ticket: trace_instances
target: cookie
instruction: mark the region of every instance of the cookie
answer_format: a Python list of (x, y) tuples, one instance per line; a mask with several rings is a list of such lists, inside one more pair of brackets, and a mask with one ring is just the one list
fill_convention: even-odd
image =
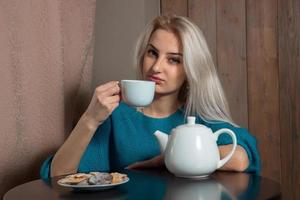
[(60, 180), (60, 183), (67, 184), (73, 184), (71, 185), (77, 184), (81, 182), (86, 180), (92, 176), (91, 174), (77, 173), (78, 174), (69, 175), (64, 178)]
[(97, 185), (110, 184), (112, 180), (112, 175), (108, 174), (110, 173), (100, 172), (92, 172), (89, 174), (93, 175), (88, 179), (88, 183), (91, 185)]
[(115, 172), (110, 174), (112, 175), (112, 179), (111, 183), (119, 183), (124, 181), (127, 177), (127, 175), (125, 174), (123, 174)]

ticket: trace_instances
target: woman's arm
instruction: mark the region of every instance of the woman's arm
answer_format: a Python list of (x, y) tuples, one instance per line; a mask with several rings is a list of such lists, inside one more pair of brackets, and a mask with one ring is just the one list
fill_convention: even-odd
[[(223, 128), (227, 128), (231, 130), (235, 133), (237, 140), (237, 147), (235, 152), (232, 157), (220, 170), (236, 171), (241, 172), (239, 171), (244, 171), (254, 173), (259, 173), (261, 168), (260, 165), (260, 158), (257, 146), (256, 138), (246, 129), (241, 127), (237, 127), (231, 124), (226, 122), (222, 123), (210, 123), (203, 121), (203, 124), (212, 129), (213, 133)], [(218, 147), (219, 147), (220, 157), (221, 158), (225, 157), (232, 148), (232, 139), (226, 134), (221, 134), (217, 141)]]
[[(248, 157), (246, 152), (241, 146), (237, 145), (237, 147), (233, 155), (229, 161), (222, 167), (218, 170), (235, 171), (241, 172), (248, 168), (249, 162)], [(127, 167), (128, 169), (143, 168), (160, 167), (164, 165), (164, 159), (162, 155), (160, 155), (151, 159), (144, 161), (137, 162), (132, 164)], [(223, 146), (219, 146), (219, 150), (221, 159), (225, 157), (231, 150), (232, 149), (232, 145), (221, 145)]]
[(83, 115), (73, 130), (68, 138), (65, 142), (60, 148), (55, 155), (52, 161), (51, 168), (51, 177), (73, 173), (76, 173), (82, 156), (86, 148), (94, 134), (98, 126), (90, 119), (85, 115)]
[[(242, 146), (237, 145), (237, 147), (233, 155), (229, 161), (222, 167), (218, 170), (232, 171), (236, 171), (241, 172), (245, 170), (246, 170), (249, 165), (249, 161), (248, 156), (246, 152)], [(231, 150), (233, 146), (234, 145), (230, 144), (228, 145), (223, 145), (219, 146), (219, 148), (220, 158), (223, 159)]]
[(96, 131), (97, 127), (108, 117), (119, 104), (120, 98), (120, 89), (117, 81), (113, 81), (102, 85), (96, 88), (93, 97), (89, 106), (86, 111), (80, 119), (68, 138), (63, 145), (62, 145), (53, 158), (51, 165), (50, 175), (51, 177), (73, 173), (76, 173), (82, 156)]

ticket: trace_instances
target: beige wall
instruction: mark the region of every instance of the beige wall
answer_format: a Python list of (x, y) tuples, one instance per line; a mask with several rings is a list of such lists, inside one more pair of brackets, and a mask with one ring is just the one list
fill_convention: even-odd
[(93, 88), (100, 84), (111, 80), (130, 79), (135, 79), (135, 72), (132, 66), (132, 57), (135, 41), (145, 25), (148, 21), (160, 13), (160, 0), (125, 0), (127, 1), (113, 0), (107, 1), (97, 0), (96, 17), (96, 28), (95, 26), (96, 34), (93, 81)]

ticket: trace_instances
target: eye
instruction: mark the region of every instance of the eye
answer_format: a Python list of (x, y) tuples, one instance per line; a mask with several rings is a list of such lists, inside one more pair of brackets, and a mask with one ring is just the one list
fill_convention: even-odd
[(158, 57), (158, 53), (154, 50), (153, 49), (149, 49), (147, 52), (147, 54), (148, 56), (157, 58)]
[(172, 57), (168, 59), (170, 64), (180, 64), (181, 63), (181, 59), (179, 58)]

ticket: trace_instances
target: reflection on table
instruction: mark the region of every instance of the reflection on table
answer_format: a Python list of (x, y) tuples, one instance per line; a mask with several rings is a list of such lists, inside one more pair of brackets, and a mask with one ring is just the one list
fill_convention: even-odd
[(119, 172), (128, 174), (130, 181), (127, 183), (108, 190), (92, 192), (75, 191), (69, 188), (64, 188), (56, 184), (60, 176), (46, 181), (38, 180), (18, 186), (9, 191), (4, 197), (5, 200), (20, 199), (106, 199), (110, 200), (125, 199), (138, 199), (145, 200), (166, 199), (179, 200), (199, 199), (203, 200), (244, 199), (268, 199), (275, 198), (280, 196), (280, 185), (269, 179), (251, 174), (227, 172), (216, 172), (206, 179), (189, 179), (176, 177), (164, 169), (158, 169), (154, 170), (124, 170)]

